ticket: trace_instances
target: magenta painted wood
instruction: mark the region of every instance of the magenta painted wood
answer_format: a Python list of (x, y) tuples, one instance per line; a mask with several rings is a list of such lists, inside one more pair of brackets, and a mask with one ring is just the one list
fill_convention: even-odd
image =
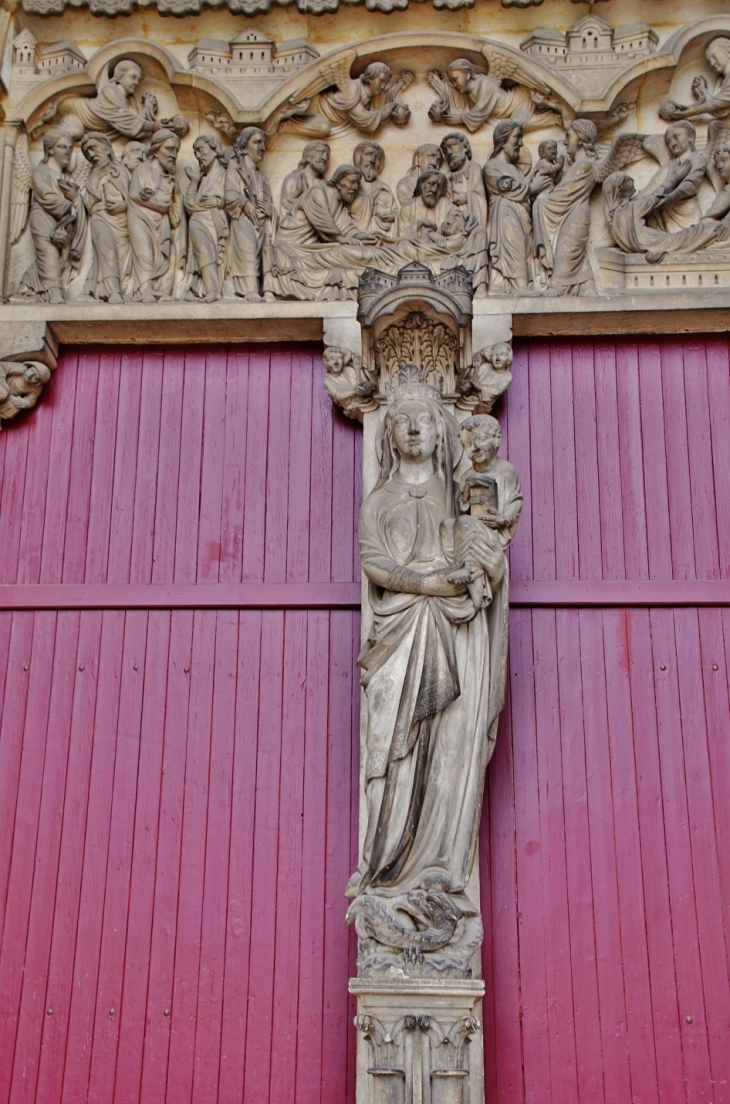
[[(355, 526), (360, 490), (360, 430), (333, 411), (323, 389), (316, 349), (254, 348), (66, 353), (42, 404), (0, 440), (0, 1104), (354, 1104), (354, 1033), (346, 984), (355, 962), (342, 891), (357, 851), (359, 581)], [(501, 408), (506, 451), (521, 472), (527, 504), (513, 548), (510, 692), (488, 778), (482, 839), (487, 1104), (730, 1104), (730, 971), (724, 918), (730, 908), (730, 656), (730, 509), (725, 485), (730, 455), (730, 359), (726, 337), (536, 343), (516, 349), (514, 383)]]

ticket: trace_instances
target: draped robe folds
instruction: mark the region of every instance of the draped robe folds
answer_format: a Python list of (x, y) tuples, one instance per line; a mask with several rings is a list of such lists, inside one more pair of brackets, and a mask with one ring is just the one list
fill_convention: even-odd
[(518, 85), (509, 90), (502, 89), (498, 83), (487, 75), (477, 75), (472, 90), (466, 96), (469, 107), (458, 112), (458, 120), (471, 134), (488, 122), (503, 119), (512, 119), (524, 126), (530, 122), (537, 109), (528, 88)]
[[(396, 240), (398, 224), (394, 194), (389, 186), (379, 179), (370, 182), (362, 178), (360, 182), (359, 190), (351, 207), (351, 215), (361, 230), (371, 233), (377, 233), (391, 240)], [(391, 221), (387, 220), (390, 215), (395, 216)]]
[(488, 219), (488, 204), (482, 170), (475, 161), (467, 161), (461, 169), (446, 174), (449, 184), (449, 197), (461, 211), (472, 215), (476, 221), (478, 225), (486, 228)]
[[(468, 593), (451, 598), (431, 597), (370, 586), (370, 602), (374, 617), (368, 641), (358, 661), (367, 702), (366, 784), (370, 817), (365, 844), (360, 888), (394, 896), (422, 886), (424, 878), (435, 872), (448, 879), (450, 893), (462, 893), (468, 882), (475, 855), (485, 769), (494, 745), (498, 717), (504, 701), (506, 666), (508, 580), (506, 573), (488, 608), (476, 610)], [(426, 575), (448, 564), (448, 517), (452, 516), (443, 479), (436, 474), (416, 488), (393, 477), (367, 497), (360, 514), (359, 537), (364, 571), (372, 566), (396, 575), (400, 569)]]
[(390, 271), (392, 260), (389, 249), (365, 245), (358, 242), (341, 240), (359, 229), (336, 187), (323, 181), (308, 189), (279, 224), (274, 250), (274, 269), (267, 286), (279, 296), (307, 300), (334, 300), (350, 297), (357, 287), (360, 273), (369, 265)]
[(673, 191), (672, 206), (651, 213), (647, 218), (647, 225), (659, 231), (670, 232), (683, 230), (699, 222), (702, 216), (697, 193), (706, 176), (707, 161), (704, 155), (696, 151), (691, 151), (677, 159), (671, 159), (667, 164), (660, 167), (641, 194), (653, 200), (663, 188), (668, 175), (676, 170), (678, 165), (687, 167), (687, 172), (681, 181)]
[(88, 131), (113, 135), (118, 135), (131, 139), (148, 138), (154, 129), (154, 123), (143, 115), (134, 96), (127, 96), (119, 83), (111, 81), (103, 85), (95, 97), (68, 97), (59, 104), (60, 126), (78, 140)]
[[(129, 174), (123, 166), (110, 166), (98, 173), (93, 170), (83, 190), (83, 199), (89, 215), (89, 226), (93, 247), (93, 258), (92, 265), (86, 284), (86, 292), (98, 299), (108, 299), (112, 293), (131, 295), (131, 280), (132, 260), (128, 229), (126, 208), (130, 179)], [(107, 201), (117, 205), (122, 200), (126, 209), (113, 215), (106, 207)]]
[[(273, 209), (273, 200), (269, 183), (251, 158), (244, 153), (242, 160), (232, 157), (225, 174), (225, 203), (230, 219), (229, 243), (225, 274), (231, 279), (236, 294), (243, 296), (257, 289), (263, 273), (264, 287), (268, 290), (267, 275), (271, 266), (272, 239), (276, 229), (276, 218), (274, 213), (270, 216), (261, 215), (256, 207), (257, 200), (269, 203)], [(256, 211), (253, 218), (243, 211), (244, 204), (251, 204)]]
[[(156, 297), (169, 296), (173, 293), (179, 249), (178, 235), (173, 232), (182, 227), (183, 211), (182, 200), (173, 175), (166, 174), (158, 160), (154, 158), (136, 165), (130, 182), (128, 211), (128, 228), (133, 260), (132, 292), (136, 298), (150, 285)], [(151, 201), (157, 210), (141, 200), (141, 191), (148, 187), (154, 191)]]
[[(399, 229), (401, 240), (393, 249), (397, 254), (393, 271), (403, 264), (412, 261), (418, 261), (431, 267), (437, 274), (462, 264), (472, 275), (474, 287), (487, 283), (487, 233), (470, 214), (456, 207), (448, 197), (442, 197), (433, 208), (426, 207), (421, 197), (416, 197), (402, 208), (399, 215)], [(437, 231), (444, 239), (444, 245), (435, 244), (427, 235), (426, 231), (417, 229), (420, 221), (428, 221), (436, 225)]]
[(727, 249), (727, 242), (717, 242), (718, 234), (723, 224), (719, 219), (730, 211), (730, 187), (719, 193), (707, 217), (682, 230), (670, 232), (655, 229), (647, 224), (647, 217), (654, 197), (640, 194), (617, 207), (609, 224), (609, 231), (614, 242), (622, 251), (630, 253), (686, 253), (708, 248), (716, 244)]
[[(484, 170), (485, 183), (490, 197), (491, 215), (489, 233), (489, 253), (492, 271), (490, 286), (513, 292), (517, 287), (525, 287), (534, 275), (530, 184), (518, 166), (496, 156), (488, 161)], [(499, 183), (506, 178), (512, 183), (512, 189), (506, 192)]]
[(586, 255), (590, 227), (590, 197), (599, 179), (598, 164), (590, 159), (581, 159), (568, 167), (561, 180), (552, 191), (542, 193), (535, 202), (533, 208), (533, 223), (535, 243), (542, 263), (551, 278), (551, 285), (563, 288), (565, 294), (578, 295), (595, 279)]
[[(86, 212), (82, 201), (78, 198), (74, 201), (67, 199), (60, 190), (59, 181), (72, 179), (64, 172), (60, 172), (54, 162), (44, 162), (33, 171), (31, 178), (31, 201), (29, 222), (36, 258), (22, 278), (19, 293), (43, 297), (51, 288), (61, 289), (75, 276), (78, 270), (87, 228)], [(65, 226), (68, 242), (59, 248), (52, 240), (52, 236), (61, 226)]]
[[(311, 126), (321, 120), (329, 124), (329, 134), (334, 137), (348, 133), (353, 129), (369, 134), (377, 132), (384, 122), (382, 108), (373, 107), (368, 87), (358, 78), (348, 80), (342, 89), (316, 94), (306, 106), (306, 113), (288, 118), (284, 129), (299, 131), (306, 135), (310, 132)], [(385, 103), (385, 96), (382, 92), (377, 98), (378, 103)], [(321, 137), (321, 132), (317, 129), (311, 132), (317, 137)]]
[[(210, 265), (217, 266), (222, 280), (224, 256), (229, 232), (228, 219), (224, 209), (225, 183), (226, 170), (220, 161), (215, 161), (208, 172), (202, 174), (200, 178), (191, 180), (186, 191), (185, 206), (188, 216), (188, 234), (189, 244), (187, 261), (188, 275), (194, 279), (199, 276), (203, 268)], [(201, 207), (202, 200), (212, 200), (217, 204), (213, 207)]]

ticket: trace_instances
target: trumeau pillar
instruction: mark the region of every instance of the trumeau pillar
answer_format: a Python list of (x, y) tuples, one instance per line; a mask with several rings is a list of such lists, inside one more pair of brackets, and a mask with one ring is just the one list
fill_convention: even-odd
[[(347, 886), (348, 914), (358, 936), (358, 975), (349, 984), (358, 1001), (358, 1104), (481, 1104), (484, 1098), (480, 952), (483, 930), (480, 912), (477, 843), (485, 770), (492, 751), (505, 688), (509, 576), (504, 551), (515, 530), (523, 500), (514, 468), (498, 456), (500, 424), (487, 412), (510, 382), (511, 345), (501, 341), (474, 354), (472, 285), (469, 273), (460, 267), (435, 277), (425, 265), (411, 264), (394, 276), (370, 270), (361, 278), (357, 312), (362, 331), (359, 353), (333, 345), (325, 349), (326, 390), (347, 414), (364, 422), (364, 500), (358, 529), (367, 591), (363, 599), (360, 861)], [(497, 322), (493, 332), (504, 337), (504, 322)]]

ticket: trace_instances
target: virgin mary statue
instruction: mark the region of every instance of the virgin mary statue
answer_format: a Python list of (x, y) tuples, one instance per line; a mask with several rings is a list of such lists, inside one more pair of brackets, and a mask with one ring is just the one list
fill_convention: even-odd
[(508, 573), (504, 549), (514, 530), (522, 500), (514, 468), (491, 451), (487, 479), (493, 478), (496, 505), (487, 524), (480, 515), (459, 517), (453, 472), (461, 451), (456, 420), (445, 410), (438, 391), (421, 381), (419, 370), (410, 364), (400, 371), (399, 385), (391, 394), (381, 434), (380, 479), (361, 507), (359, 540), (374, 621), (359, 660), (367, 706), (366, 765), (367, 828), (361, 863), (349, 881), (346, 894), (354, 899), (347, 918), (355, 920), (362, 947), (402, 952), (413, 961), (458, 940), (466, 917), (479, 917), (465, 893), (475, 857), (485, 771), (492, 752), (505, 690), (508, 599)]

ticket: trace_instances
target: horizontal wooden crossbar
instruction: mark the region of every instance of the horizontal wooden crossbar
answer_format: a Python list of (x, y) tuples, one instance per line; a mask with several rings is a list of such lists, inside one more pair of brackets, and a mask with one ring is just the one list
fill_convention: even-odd
[[(134, 584), (42, 584), (0, 585), (0, 610), (131, 609), (352, 609), (360, 607), (361, 589), (358, 583), (271, 583), (150, 585)], [(615, 580), (549, 581), (531, 580), (511, 582), (510, 600), (513, 607), (625, 607), (730, 606), (730, 580)]]

